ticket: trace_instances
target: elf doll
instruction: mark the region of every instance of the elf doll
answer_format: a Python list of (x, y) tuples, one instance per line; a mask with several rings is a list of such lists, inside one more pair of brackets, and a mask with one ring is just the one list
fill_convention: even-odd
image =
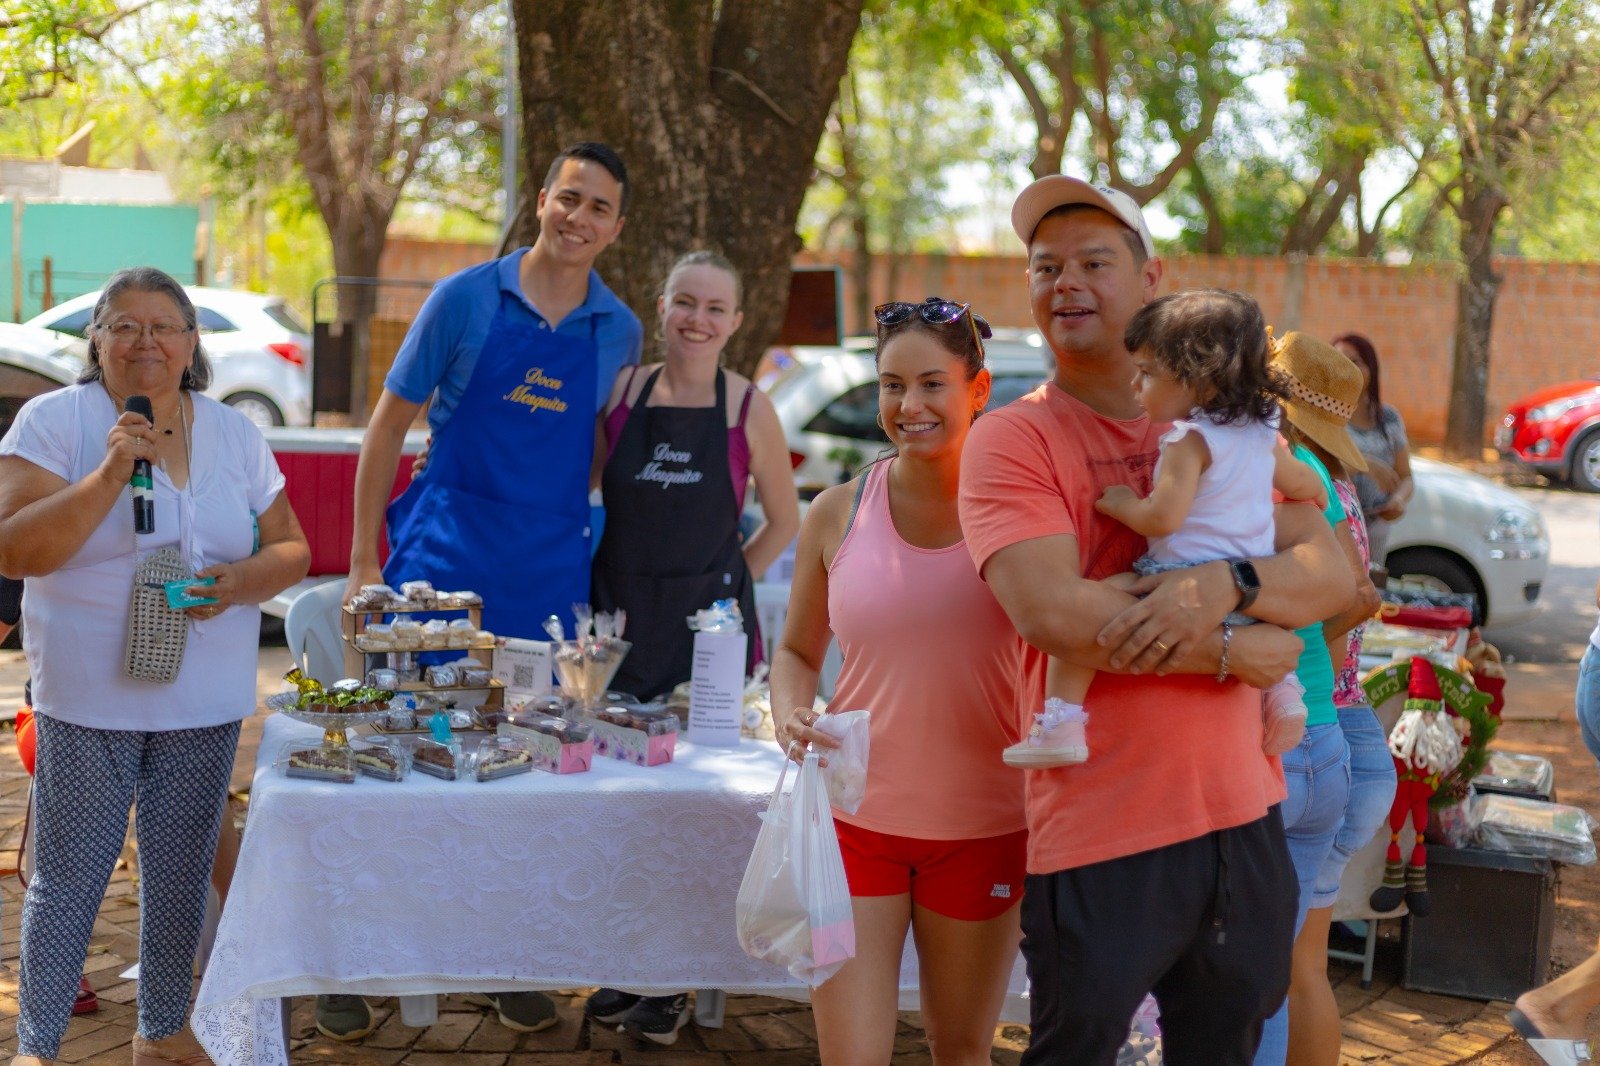
[[(1404, 900), (1413, 916), (1425, 916), (1429, 911), (1424, 834), (1427, 825), (1429, 800), (1437, 790), (1441, 778), (1459, 764), (1464, 752), (1456, 714), (1444, 704), (1431, 661), (1419, 656), (1411, 658), (1407, 697), (1403, 711), (1389, 737), (1389, 748), (1396, 767), (1398, 782), (1389, 820), (1391, 834), (1382, 883), (1370, 896), (1370, 906), (1379, 913), (1393, 910)], [(1409, 863), (1401, 865), (1400, 835), (1409, 814), (1416, 835)]]

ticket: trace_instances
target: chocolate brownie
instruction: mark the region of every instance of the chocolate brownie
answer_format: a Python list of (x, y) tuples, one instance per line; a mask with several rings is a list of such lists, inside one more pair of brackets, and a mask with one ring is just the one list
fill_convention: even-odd
[(346, 760), (322, 748), (309, 748), (289, 752), (286, 770), (287, 776), (349, 783), (354, 781), (356, 775)]
[(432, 744), (419, 744), (413, 752), (413, 765), (415, 769), (446, 780), (455, 780), (458, 775), (458, 763), (456, 754), (446, 747)]

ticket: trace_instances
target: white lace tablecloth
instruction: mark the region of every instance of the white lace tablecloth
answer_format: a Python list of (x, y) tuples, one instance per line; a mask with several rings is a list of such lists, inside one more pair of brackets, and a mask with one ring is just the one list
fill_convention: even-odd
[[(778, 967), (751, 959), (738, 946), (733, 919), (735, 895), (782, 761), (775, 744), (747, 741), (736, 749), (697, 748), (680, 737), (675, 763), (647, 768), (599, 758), (590, 772), (559, 776), (538, 772), (482, 784), (413, 774), (399, 784), (362, 777), (353, 786), (284, 778), (271, 764), (279, 748), (290, 739), (315, 740), (320, 731), (276, 715), (264, 731), (239, 861), (194, 1012), (193, 1029), (217, 1064), (288, 1064), (278, 998), (336, 991), (380, 996), (606, 985), (646, 994), (705, 988), (805, 999), (806, 988)], [(1025, 1021), (1024, 980), (1019, 959), (1005, 1016)], [(901, 984), (914, 1006), (916, 963), (909, 947)]]

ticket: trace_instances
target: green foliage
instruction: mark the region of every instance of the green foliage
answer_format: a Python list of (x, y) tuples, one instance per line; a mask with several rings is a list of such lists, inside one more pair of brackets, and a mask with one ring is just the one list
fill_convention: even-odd
[(958, 48), (947, 25), (927, 19), (911, 6), (881, 4), (866, 14), (853, 44), (849, 68), (816, 156), (818, 179), (809, 190), (798, 225), (808, 245), (823, 247), (858, 246), (864, 228), (868, 252), (899, 252), (950, 248), (959, 242), (954, 227), (962, 212), (950, 203), (955, 186), (966, 175), (995, 171), (1015, 162), (1018, 154), (996, 148), (991, 139), (996, 121), (992, 78), (987, 87), (969, 49)]
[(88, 57), (95, 53), (96, 39), (118, 17), (117, 5), (111, 0), (16, 0), (0, 9), (0, 108), (8, 108), (25, 101), (44, 98), (77, 81)]

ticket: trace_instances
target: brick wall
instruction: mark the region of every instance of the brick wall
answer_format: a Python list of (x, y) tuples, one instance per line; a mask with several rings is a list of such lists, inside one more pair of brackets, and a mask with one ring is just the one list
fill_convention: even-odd
[[(1205, 286), (1239, 289), (1254, 294), (1279, 333), (1296, 327), (1326, 338), (1353, 329), (1373, 339), (1381, 360), (1384, 399), (1400, 409), (1415, 440), (1434, 444), (1443, 438), (1447, 414), (1455, 313), (1455, 264), (1435, 263), (1395, 266), (1352, 260), (1314, 258), (1175, 256), (1167, 260), (1162, 292)], [(1517, 259), (1497, 263), (1505, 278), (1497, 301), (1489, 380), (1487, 440), (1505, 407), (1516, 397), (1544, 385), (1600, 374), (1600, 263), (1553, 263)], [(1021, 257), (913, 255), (874, 260), (871, 302), (936, 294), (971, 302), (997, 326), (1031, 327)], [(390, 238), (380, 268), (384, 277), (435, 280), (492, 255), (483, 245)], [(802, 265), (835, 264), (844, 267), (847, 330), (865, 333), (864, 325), (853, 320), (849, 253), (802, 253), (795, 262)]]

